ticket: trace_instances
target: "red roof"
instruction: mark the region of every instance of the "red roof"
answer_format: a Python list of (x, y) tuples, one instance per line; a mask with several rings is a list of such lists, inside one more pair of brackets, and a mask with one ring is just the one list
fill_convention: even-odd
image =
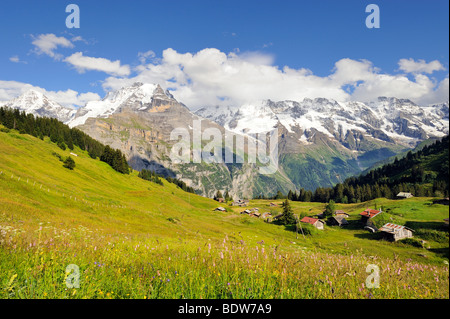
[(310, 217), (305, 216), (301, 221), (302, 222), (308, 223), (312, 225), (314, 225), (318, 220), (318, 219)]
[(365, 217), (372, 218), (378, 214), (382, 212), (377, 210), (371, 209), (367, 209), (363, 212), (359, 214)]

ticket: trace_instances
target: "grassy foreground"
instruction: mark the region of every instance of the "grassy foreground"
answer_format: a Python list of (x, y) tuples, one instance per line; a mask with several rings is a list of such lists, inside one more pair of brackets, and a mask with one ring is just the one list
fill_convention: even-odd
[[(219, 205), (211, 200), (187, 193), (167, 182), (162, 186), (139, 179), (136, 172), (130, 175), (121, 175), (99, 160), (93, 160), (81, 150), (74, 149), (76, 166), (73, 171), (66, 169), (53, 153), (69, 156), (69, 150), (63, 151), (48, 140), (44, 141), (12, 131), (8, 133), (0, 132), (0, 298), (300, 298), (449, 298), (448, 243), (440, 226), (443, 218), (448, 218), (448, 206), (431, 204), (431, 198), (415, 198), (403, 201), (380, 199), (372, 202), (338, 206), (351, 214), (349, 227), (345, 229), (327, 227), (316, 235), (304, 237), (283, 226), (269, 224), (257, 219), (239, 214), (240, 209), (226, 206), (228, 211), (221, 213), (212, 210)], [(360, 228), (357, 223), (358, 213), (373, 205), (383, 206), (396, 222), (413, 224), (427, 234), (425, 248), (381, 241)], [(297, 214), (313, 214), (322, 210), (325, 204), (296, 202), (291, 204)], [(367, 288), (368, 264), (379, 267), (380, 288)], [(280, 212), (279, 208), (268, 207), (269, 201), (251, 201), (251, 207), (259, 207), (261, 211)], [(79, 274), (79, 289), (66, 285), (66, 278), (71, 284), (75, 274)], [(67, 265), (76, 265), (77, 271), (66, 271)]]

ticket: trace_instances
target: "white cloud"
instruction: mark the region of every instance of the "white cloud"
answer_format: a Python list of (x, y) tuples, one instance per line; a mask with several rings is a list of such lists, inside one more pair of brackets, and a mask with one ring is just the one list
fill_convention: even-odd
[(14, 81), (0, 81), (0, 100), (5, 102), (10, 100), (32, 89), (41, 92), (49, 98), (62, 105), (68, 107), (78, 107), (83, 106), (89, 101), (94, 101), (102, 99), (98, 94), (92, 92), (80, 93), (71, 89), (56, 91), (48, 91), (40, 87), (34, 86), (30, 84)]
[[(71, 65), (80, 73), (91, 70), (104, 72), (111, 75), (101, 83), (105, 90), (115, 90), (136, 82), (158, 83), (171, 90), (177, 99), (193, 109), (206, 106), (225, 105), (240, 105), (263, 99), (280, 100), (300, 100), (320, 97), (344, 101), (352, 100), (371, 101), (380, 96), (391, 96), (410, 99), (419, 104), (438, 103), (449, 99), (448, 77), (439, 82), (425, 74), (445, 69), (439, 61), (426, 62), (422, 60), (402, 59), (398, 62), (400, 69), (411, 75), (383, 73), (369, 61), (344, 58), (336, 62), (328, 76), (315, 76), (312, 71), (304, 68), (294, 69), (287, 66), (281, 67), (274, 65), (275, 56), (257, 51), (251, 52), (241, 52), (237, 49), (227, 54), (215, 48), (207, 48), (195, 53), (180, 53), (170, 48), (164, 50), (161, 58), (157, 58), (153, 51), (139, 52), (137, 56), (141, 64), (134, 68), (135, 76), (129, 77), (131, 73), (130, 66), (121, 64), (120, 60), (112, 61), (105, 58), (84, 56), (82, 52), (76, 52), (62, 60)], [(57, 59), (55, 49), (59, 46), (74, 46), (67, 39), (49, 34), (38, 36), (33, 43), (42, 52)], [(85, 95), (68, 90), (55, 92), (55, 96), (65, 104), (79, 105), (83, 101), (97, 99), (98, 95), (86, 93)], [(15, 56), (10, 58), (13, 63), (21, 60)], [(81, 37), (74, 37), (71, 41), (84, 41)], [(12, 94), (3, 92), (7, 97)], [(0, 101), (4, 99), (0, 93)]]
[(417, 61), (411, 58), (409, 59), (401, 59), (398, 64), (399, 64), (399, 69), (408, 73), (426, 73), (430, 74), (434, 72), (434, 71), (438, 71), (445, 70), (445, 68), (439, 61), (435, 60), (428, 63), (424, 60), (420, 59)]
[[(248, 51), (240, 53), (234, 57), (238, 58), (244, 61), (246, 61), (254, 64), (265, 65), (271, 65), (274, 63), (275, 59), (273, 55), (256, 51)], [(232, 53), (229, 56), (233, 57)]]
[(144, 64), (148, 61), (147, 60), (155, 58), (156, 55), (154, 51), (150, 50), (146, 52), (139, 52), (138, 55), (139, 61), (142, 63), (140, 64)]
[(41, 34), (36, 37), (32, 36), (34, 40), (33, 39), (32, 43), (35, 47), (34, 53), (40, 54), (45, 54), (57, 60), (61, 60), (63, 56), (60, 54), (54, 52), (59, 46), (64, 47), (73, 48), (74, 46), (71, 41), (63, 37), (58, 37), (54, 34)]
[(12, 62), (16, 63), (20, 63), (27, 64), (27, 62), (25, 61), (19, 60), (21, 59), (17, 56), (19, 55), (16, 55), (11, 57), (8, 59)]
[(88, 42), (80, 36), (75, 36), (71, 38), (72, 43), (73, 42), (77, 42), (80, 41), (85, 43), (87, 44)]
[(79, 73), (83, 73), (87, 70), (92, 70), (104, 72), (116, 76), (128, 76), (130, 73), (130, 67), (127, 65), (121, 65), (120, 60), (112, 61), (104, 58), (100, 58), (84, 56), (82, 52), (77, 52), (66, 58), (65, 57), (64, 61), (72, 65), (76, 68)]
[(170, 89), (180, 101), (193, 108), (204, 106), (220, 104), (241, 104), (260, 99), (270, 99), (274, 100), (287, 99), (297, 100), (312, 96), (344, 99), (348, 95), (343, 91), (332, 87), (329, 79), (315, 76), (308, 70), (303, 69), (297, 70), (286, 68), (282, 70), (275, 66), (271, 65), (273, 58), (259, 53), (239, 55), (234, 53), (226, 54), (216, 49), (211, 48), (202, 50), (194, 54), (188, 53), (181, 54), (170, 48), (165, 50), (160, 63), (151, 63), (140, 68), (137, 76), (127, 79), (119, 79), (112, 77), (105, 80), (103, 86), (106, 90), (117, 89), (136, 81), (154, 83), (159, 83)]
[(171, 91), (177, 99), (193, 109), (201, 107), (227, 104), (240, 105), (262, 99), (281, 100), (300, 100), (320, 97), (334, 99), (340, 101), (354, 100), (367, 101), (376, 99), (380, 96), (391, 96), (401, 98), (408, 98), (418, 103), (437, 103), (448, 99), (448, 79), (438, 83), (423, 74), (415, 74), (413, 81), (402, 75), (394, 75), (383, 73), (369, 61), (365, 60), (358, 61), (346, 58), (337, 61), (330, 75), (322, 77), (314, 75), (312, 71), (307, 69), (293, 69), (286, 66), (282, 68), (273, 65), (274, 57), (259, 52), (233, 53), (226, 54), (217, 49), (208, 48), (195, 53), (180, 53), (170, 48), (163, 51), (162, 59), (141, 65), (135, 69), (138, 74), (130, 78), (109, 77), (103, 83), (104, 90), (115, 90), (131, 84), (136, 81), (160, 84)]

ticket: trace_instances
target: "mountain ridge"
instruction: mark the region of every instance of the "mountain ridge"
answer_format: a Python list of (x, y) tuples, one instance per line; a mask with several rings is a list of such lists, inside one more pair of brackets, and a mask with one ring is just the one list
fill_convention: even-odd
[[(241, 106), (201, 108), (194, 112), (182, 103), (177, 101), (168, 90), (164, 91), (159, 84), (137, 82), (132, 85), (106, 94), (102, 100), (89, 102), (74, 113), (65, 122), (71, 127), (77, 127), (96, 139), (123, 152), (134, 169), (149, 169), (161, 174), (178, 178), (207, 196), (212, 196), (217, 190), (230, 191), (233, 196), (250, 197), (267, 192), (271, 195), (279, 189), (286, 191), (290, 189), (328, 187), (369, 168), (377, 162), (413, 147), (422, 141), (431, 137), (441, 137), (448, 133), (448, 102), (422, 107), (406, 99), (381, 97), (375, 102), (340, 102), (323, 98), (276, 102), (267, 100)], [(203, 128), (216, 128), (223, 134), (235, 134), (247, 137), (278, 127), (279, 139), (279, 169), (276, 176), (268, 177), (257, 173), (257, 165), (218, 164), (214, 165), (195, 164), (177, 165), (171, 162), (169, 154), (174, 142), (170, 140), (170, 133), (176, 128), (184, 128), (192, 138), (194, 123), (201, 120)], [(20, 109), (20, 104), (10, 104)]]

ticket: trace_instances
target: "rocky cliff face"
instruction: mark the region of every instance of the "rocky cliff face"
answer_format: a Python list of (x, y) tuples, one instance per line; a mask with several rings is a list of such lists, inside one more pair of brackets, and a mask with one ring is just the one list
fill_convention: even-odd
[[(76, 126), (96, 139), (115, 148), (121, 149), (127, 157), (131, 166), (136, 170), (149, 169), (166, 176), (177, 177), (196, 189), (203, 195), (212, 197), (218, 189), (222, 191), (227, 190), (236, 197), (251, 197), (255, 192), (262, 193), (276, 191), (273, 187), (262, 183), (257, 184), (260, 176), (256, 164), (245, 164), (221, 163), (209, 164), (203, 163), (175, 164), (170, 157), (172, 146), (180, 140), (171, 140), (171, 133), (176, 129), (181, 129), (187, 131), (191, 142), (195, 134), (203, 134), (207, 129), (216, 128), (224, 137), (225, 129), (217, 123), (202, 118), (190, 112), (185, 106), (174, 99), (168, 92), (164, 92), (161, 87), (157, 86), (151, 92), (151, 97), (143, 96), (139, 93), (146, 89), (139, 84), (134, 84), (132, 93), (118, 92), (103, 100), (106, 105), (95, 105), (100, 109), (110, 112), (113, 104), (114, 112), (106, 116), (88, 117), (81, 109), (77, 115), (83, 117), (84, 123)], [(285, 182), (277, 187), (284, 190), (296, 187), (285, 177)], [(194, 132), (195, 127), (199, 122), (201, 126), (201, 132)], [(77, 123), (81, 120), (76, 117), (72, 123)], [(191, 145), (190, 154), (193, 159), (193, 150)], [(275, 177), (267, 177), (269, 181)], [(281, 178), (279, 172), (276, 178)], [(209, 136), (203, 139), (208, 140)]]

